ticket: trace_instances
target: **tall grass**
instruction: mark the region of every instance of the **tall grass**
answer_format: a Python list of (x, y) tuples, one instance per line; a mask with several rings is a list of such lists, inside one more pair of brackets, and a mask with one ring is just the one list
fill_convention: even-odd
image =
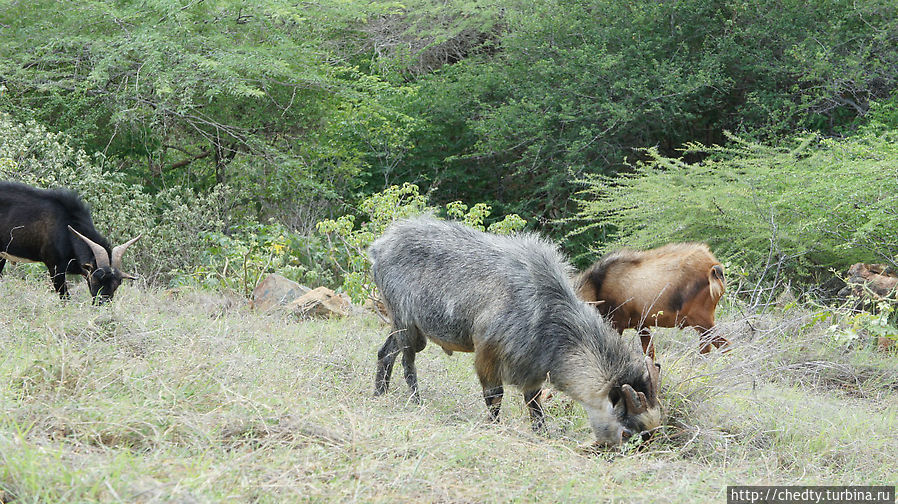
[(732, 352), (699, 357), (693, 331), (658, 330), (657, 345), (662, 371), (666, 426), (650, 445), (586, 455), (578, 447), (592, 438), (583, 410), (559, 394), (548, 403), (548, 432), (533, 434), (519, 394), (507, 394), (501, 425), (488, 424), (470, 354), (447, 356), (432, 346), (417, 359), (424, 405), (412, 404), (400, 379), (383, 398), (372, 398), (374, 355), (388, 332), (373, 316), (303, 323), (284, 314), (257, 315), (241, 301), (199, 291), (162, 292), (137, 285), (122, 287), (111, 306), (91, 307), (80, 280), (69, 302), (61, 303), (46, 282), (20, 278), (13, 267), (0, 284), (0, 502), (273, 502), (338, 501), (379, 502), (575, 502), (721, 500), (727, 484), (895, 484), (898, 464), (898, 367), (894, 358), (861, 346), (846, 349), (832, 341), (822, 324), (803, 308), (746, 318), (725, 307), (720, 328), (735, 343)]

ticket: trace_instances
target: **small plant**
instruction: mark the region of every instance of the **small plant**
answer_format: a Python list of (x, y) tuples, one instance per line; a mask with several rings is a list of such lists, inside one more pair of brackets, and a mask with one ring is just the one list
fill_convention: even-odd
[(829, 321), (827, 332), (836, 345), (842, 347), (850, 347), (869, 339), (884, 338), (898, 343), (898, 301), (890, 297), (880, 298), (872, 302), (864, 302), (865, 310), (856, 309), (859, 303), (855, 296), (851, 296), (843, 305), (834, 309), (824, 309), (814, 315), (804, 327), (806, 329), (818, 323)]
[(248, 296), (265, 275), (274, 272), (306, 285), (316, 285), (332, 282), (333, 276), (317, 264), (316, 258), (322, 256), (321, 243), (314, 238), (300, 236), (292, 233), (281, 224), (272, 221), (268, 224), (252, 224), (241, 226), (228, 235), (217, 231), (201, 233), (203, 256), (197, 264), (188, 269), (177, 270), (171, 281), (172, 285), (190, 285), (212, 289), (230, 289)]
[(898, 317), (898, 313), (896, 313), (895, 303), (888, 300), (884, 299), (878, 301), (875, 305), (873, 312), (862, 311), (850, 317), (848, 321), (853, 332), (858, 333), (865, 333), (875, 338), (886, 338), (893, 341), (898, 341), (898, 324), (896, 324)]
[(354, 302), (361, 302), (369, 296), (370, 288), (367, 273), (369, 267), (366, 249), (383, 231), (389, 224), (395, 220), (420, 214), (426, 210), (426, 198), (420, 194), (417, 185), (407, 183), (400, 186), (392, 186), (363, 200), (359, 207), (368, 220), (356, 229), (355, 224), (356, 217), (350, 214), (334, 219), (329, 219), (319, 222), (316, 226), (317, 231), (326, 239), (328, 247), (328, 260), (342, 277), (342, 288)]

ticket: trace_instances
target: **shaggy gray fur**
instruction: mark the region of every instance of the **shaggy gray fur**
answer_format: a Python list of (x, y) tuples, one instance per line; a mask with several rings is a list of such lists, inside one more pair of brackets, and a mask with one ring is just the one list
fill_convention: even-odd
[[(417, 379), (414, 367), (415, 353), (424, 349), (428, 338), (448, 351), (474, 351), (477, 370), (488, 406), (497, 421), (503, 383), (518, 386), (531, 401), (550, 372), (553, 385), (588, 407), (588, 411), (608, 410), (626, 428), (636, 433), (657, 425), (639, 425), (642, 420), (626, 413), (619, 398), (621, 385), (627, 384), (649, 396), (649, 381), (644, 362), (592, 308), (578, 299), (569, 281), (572, 270), (554, 245), (534, 234), (502, 236), (480, 232), (458, 223), (441, 221), (427, 216), (395, 222), (369, 249), (374, 279), (393, 318), (394, 330), (379, 352), (375, 394), (385, 393), (396, 355), (402, 353), (406, 379), (417, 401)], [(592, 422), (598, 439), (608, 441), (621, 431), (614, 421)], [(536, 424), (542, 421), (538, 401), (529, 403)]]

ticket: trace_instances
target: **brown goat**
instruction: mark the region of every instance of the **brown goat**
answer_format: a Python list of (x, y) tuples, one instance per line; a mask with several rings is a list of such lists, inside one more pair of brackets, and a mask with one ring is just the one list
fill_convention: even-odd
[(621, 333), (628, 328), (637, 329), (645, 353), (654, 359), (654, 348), (648, 327), (693, 327), (699, 332), (699, 346), (701, 354), (709, 352), (712, 344), (718, 348), (729, 343), (723, 336), (709, 334), (714, 325), (714, 315), (717, 304), (725, 289), (724, 269), (704, 243), (673, 243), (648, 251), (621, 250), (608, 254), (578, 276), (576, 287), (580, 298), (595, 305), (601, 314)]

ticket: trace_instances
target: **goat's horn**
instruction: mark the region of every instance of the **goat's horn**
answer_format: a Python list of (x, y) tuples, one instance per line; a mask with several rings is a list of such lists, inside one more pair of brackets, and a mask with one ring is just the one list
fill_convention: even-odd
[(112, 264), (113, 268), (120, 270), (121, 268), (121, 263), (123, 255), (127, 248), (142, 237), (142, 235), (138, 235), (138, 236), (124, 243), (113, 248), (111, 254)]
[(660, 390), (660, 368), (654, 362), (651, 357), (645, 356), (645, 366), (650, 379), (649, 397), (653, 399), (658, 397)]
[(644, 401), (645, 397), (641, 392), (642, 397), (640, 398), (630, 384), (624, 384), (621, 388), (626, 405), (627, 413), (633, 415), (641, 413), (646, 410)]
[(71, 226), (69, 224), (68, 229), (87, 244), (95, 256), (95, 260), (98, 268), (110, 267), (110, 261), (108, 253), (106, 249), (83, 235), (77, 231)]

